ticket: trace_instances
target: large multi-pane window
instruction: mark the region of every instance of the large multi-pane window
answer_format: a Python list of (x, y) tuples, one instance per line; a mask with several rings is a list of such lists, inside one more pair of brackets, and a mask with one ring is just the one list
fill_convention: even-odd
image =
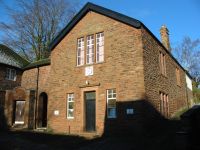
[(7, 80), (11, 80), (15, 81), (16, 79), (16, 70), (14, 69), (7, 68), (6, 71), (6, 78)]
[(116, 112), (116, 89), (108, 89), (107, 92), (107, 117), (110, 118), (116, 118), (117, 117)]
[(97, 63), (105, 61), (104, 60), (104, 33), (103, 32), (101, 33), (96, 34), (96, 61)]
[(166, 75), (166, 58), (165, 53), (164, 55), (161, 51), (159, 54), (159, 61), (160, 69), (160, 73), (164, 75), (165, 77)]
[(87, 36), (87, 45), (86, 60), (86, 64), (93, 64), (94, 62), (94, 35), (91, 35)]
[(168, 117), (169, 117), (169, 104), (168, 95), (162, 92), (160, 92), (160, 111), (163, 116)]
[(104, 33), (102, 32), (100, 33), (89, 35), (86, 38), (86, 44), (84, 44), (84, 37), (78, 39), (77, 42), (77, 66), (82, 66), (80, 65), (88, 64), (99, 63), (104, 61)]
[(77, 45), (78, 43), (77, 50), (77, 65), (79, 66), (84, 64), (84, 38), (79, 38), (77, 42), (78, 42)]
[(74, 93), (69, 93), (67, 96), (67, 118), (69, 119), (73, 119), (74, 117)]

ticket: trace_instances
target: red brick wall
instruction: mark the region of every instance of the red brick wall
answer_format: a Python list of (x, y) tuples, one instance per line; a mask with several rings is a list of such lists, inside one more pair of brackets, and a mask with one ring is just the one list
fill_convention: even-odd
[[(187, 105), (186, 100), (186, 88), (185, 73), (176, 63), (169, 55), (164, 49), (163, 47), (159, 45), (157, 41), (145, 30), (147, 29), (142, 30), (143, 34), (143, 38), (144, 60), (144, 71), (145, 89), (146, 95), (148, 100), (153, 103), (154, 107), (158, 110), (160, 110), (160, 101), (159, 91), (161, 91), (169, 95), (169, 103), (170, 107), (169, 108), (170, 114), (172, 114), (176, 111), (182, 107)], [(160, 51), (166, 55), (166, 73), (167, 73), (166, 77), (160, 73), (159, 62), (159, 53)], [(181, 86), (177, 86), (176, 75), (176, 67), (180, 68)]]
[[(117, 102), (126, 102), (144, 99), (144, 85), (143, 64), (141, 36), (141, 31), (129, 26), (109, 18), (93, 12), (89, 12), (69, 33), (54, 49), (51, 54), (51, 68), (49, 82), (49, 104), (49, 121), (50, 127), (57, 131), (63, 132), (68, 132), (69, 126), (71, 127), (71, 133), (79, 133), (84, 131), (84, 108), (83, 91), (96, 90), (96, 117), (97, 133), (102, 133), (104, 129), (106, 106), (106, 89), (116, 88), (117, 92)], [(98, 64), (94, 64), (94, 75), (89, 77), (85, 77), (84, 73), (86, 65), (79, 67), (76, 66), (76, 52), (77, 38), (104, 31), (105, 42), (104, 46), (105, 52), (105, 62)], [(74, 91), (75, 97), (75, 118), (71, 120), (66, 119), (66, 99), (67, 93), (70, 93)], [(96, 84), (100, 83), (100, 86), (88, 88), (80, 88), (79, 86), (85, 85), (86, 80), (88, 80), (90, 84)], [(54, 110), (60, 110), (60, 116), (54, 116), (53, 113)], [(124, 113), (125, 109), (120, 112), (118, 113)]]

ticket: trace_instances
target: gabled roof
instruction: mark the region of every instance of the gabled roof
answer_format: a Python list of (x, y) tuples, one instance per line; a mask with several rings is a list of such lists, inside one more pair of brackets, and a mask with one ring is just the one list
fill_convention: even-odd
[(134, 27), (136, 28), (140, 28), (141, 27), (141, 23), (140, 21), (125, 15), (119, 13), (103, 7), (93, 4), (89, 2), (79, 11), (79, 12), (68, 24), (54, 39), (51, 43), (49, 47), (50, 50), (54, 50), (53, 49), (65, 36), (79, 21), (82, 17), (83, 17), (90, 11), (92, 11), (103, 15), (119, 21)]
[(96, 5), (92, 3), (88, 2), (68, 24), (64, 28), (64, 29), (59, 32), (59, 33), (50, 44), (49, 49), (52, 50), (53, 50), (56, 45), (63, 39), (78, 22), (90, 11), (92, 11), (103, 15), (131, 26), (135, 28), (143, 28), (149, 32), (149, 33), (158, 43), (169, 55), (187, 74), (191, 77), (191, 76), (180, 64), (174, 57), (165, 47), (151, 31), (140, 21), (130, 17), (122, 14), (100, 6)]
[[(25, 66), (29, 63), (26, 59), (23, 58), (19, 55), (13, 51), (13, 50), (6, 46), (2, 44), (0, 44), (0, 51), (1, 55), (0, 59), (0, 63), (12, 66), (19, 68), (21, 68)], [(9, 57), (9, 61), (8, 59)]]

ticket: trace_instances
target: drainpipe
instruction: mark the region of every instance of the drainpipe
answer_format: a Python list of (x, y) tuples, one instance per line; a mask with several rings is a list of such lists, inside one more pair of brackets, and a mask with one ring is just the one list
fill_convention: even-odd
[(35, 66), (37, 67), (37, 72), (36, 85), (36, 96), (35, 109), (35, 130), (37, 127), (37, 107), (38, 103), (37, 105), (38, 99), (38, 90), (39, 76), (39, 66)]

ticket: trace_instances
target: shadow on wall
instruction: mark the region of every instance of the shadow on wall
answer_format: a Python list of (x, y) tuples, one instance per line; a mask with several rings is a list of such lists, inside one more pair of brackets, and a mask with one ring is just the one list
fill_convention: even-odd
[(126, 133), (130, 134), (130, 133), (134, 134), (138, 134), (145, 133), (150, 130), (154, 129), (157, 126), (161, 127), (160, 123), (167, 122), (168, 120), (161, 115), (147, 100), (136, 100), (132, 101), (130, 100), (126, 100), (128, 101), (120, 102), (116, 102), (116, 110), (117, 110), (116, 114), (117, 118), (108, 118), (108, 109), (106, 109), (106, 113), (104, 133), (105, 135), (111, 133), (122, 134)]
[[(127, 102), (116, 102), (117, 112), (117, 118), (105, 118), (105, 125), (103, 137), (114, 136), (120, 139), (121, 138), (127, 145), (131, 145), (133, 149), (150, 149), (159, 150), (172, 149), (170, 150), (176, 149), (177, 145), (176, 144), (176, 132), (181, 129), (181, 121), (177, 120), (170, 120), (161, 115), (147, 100), (142, 100), (132, 101), (128, 100)], [(127, 140), (131, 140), (128, 143)], [(108, 111), (105, 115), (107, 116)]]
[(4, 91), (0, 91), (0, 131), (3, 130), (8, 130), (9, 129), (7, 123), (7, 121), (5, 115), (5, 96), (6, 92)]

